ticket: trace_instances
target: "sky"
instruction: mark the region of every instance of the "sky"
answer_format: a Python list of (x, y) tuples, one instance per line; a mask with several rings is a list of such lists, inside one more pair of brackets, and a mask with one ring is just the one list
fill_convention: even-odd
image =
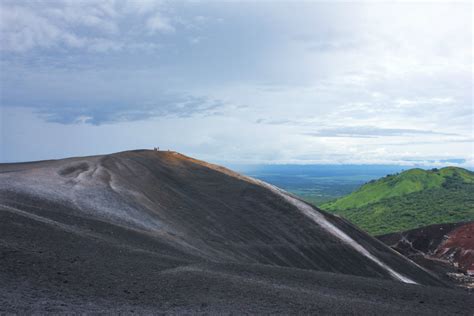
[(41, 1), (18, 1), (0, 0), (0, 162), (14, 162), (109, 153), (132, 149), (158, 147), (177, 151), (200, 159), (223, 164), (409, 164), (474, 166), (473, 51), (472, 2), (385, 2), (211, 1)]

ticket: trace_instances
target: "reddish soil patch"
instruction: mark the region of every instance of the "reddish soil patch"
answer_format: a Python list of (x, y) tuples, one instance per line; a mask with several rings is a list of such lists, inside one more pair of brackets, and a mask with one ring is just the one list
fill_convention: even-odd
[(447, 239), (443, 242), (440, 245), (436, 251), (435, 256), (439, 258), (448, 260), (453, 262), (457, 265), (459, 269), (465, 272), (474, 270), (474, 222), (471, 222), (457, 228), (452, 231), (447, 235)]

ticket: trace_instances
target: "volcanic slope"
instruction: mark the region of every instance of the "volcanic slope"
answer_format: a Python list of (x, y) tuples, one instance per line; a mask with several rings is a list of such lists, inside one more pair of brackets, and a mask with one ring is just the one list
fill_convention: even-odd
[(425, 314), (458, 312), (468, 314), (474, 312), (474, 305), (466, 293), (446, 288), (442, 281), (339, 217), (325, 213), (273, 186), (235, 173), (227, 169), (190, 158), (174, 152), (139, 150), (108, 155), (37, 162), (0, 165), (0, 308), (0, 312), (98, 312), (103, 311), (242, 312), (407, 313)]
[[(437, 224), (402, 232), (388, 234), (376, 237), (377, 238), (412, 260), (439, 275), (441, 278), (470, 289), (474, 288), (474, 221), (469, 222), (465, 222), (442, 224)], [(464, 275), (457, 272), (462, 272)]]

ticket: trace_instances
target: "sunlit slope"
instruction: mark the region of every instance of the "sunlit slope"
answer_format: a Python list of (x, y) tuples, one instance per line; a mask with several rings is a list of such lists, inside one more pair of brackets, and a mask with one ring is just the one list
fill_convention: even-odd
[(322, 205), (323, 209), (342, 215), (365, 230), (372, 234), (380, 234), (404, 230), (439, 223), (457, 222), (474, 219), (474, 173), (465, 169), (454, 167), (445, 167), (447, 168), (429, 170), (413, 169), (394, 175), (389, 175), (378, 180), (369, 182), (356, 191), (344, 197)]

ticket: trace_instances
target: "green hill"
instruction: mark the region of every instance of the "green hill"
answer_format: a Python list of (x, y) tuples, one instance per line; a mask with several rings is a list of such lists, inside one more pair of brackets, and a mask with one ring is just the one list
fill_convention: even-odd
[(454, 167), (448, 167), (440, 169), (425, 170), (417, 168), (405, 171), (399, 174), (389, 175), (378, 180), (374, 180), (364, 185), (354, 192), (348, 195), (320, 206), (323, 209), (343, 216), (370, 233), (375, 235), (410, 229), (432, 224), (474, 220), (474, 173), (465, 169)]

